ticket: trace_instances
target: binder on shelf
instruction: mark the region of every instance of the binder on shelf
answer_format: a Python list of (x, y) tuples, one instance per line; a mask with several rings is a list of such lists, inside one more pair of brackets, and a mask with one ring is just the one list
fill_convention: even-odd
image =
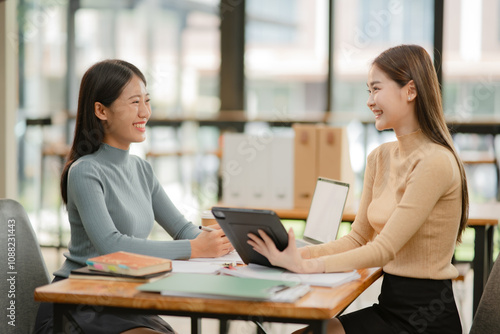
[(280, 134), (273, 139), (272, 150), (270, 161), (271, 165), (269, 170), (271, 175), (270, 189), (270, 200), (268, 205), (264, 206), (276, 209), (293, 209), (294, 205), (294, 137), (293, 132)]
[[(342, 127), (335, 127), (324, 125), (295, 123), (293, 127), (293, 132), (275, 133), (270, 138), (254, 136), (242, 133), (229, 133), (224, 135), (221, 173), (222, 177), (222, 201), (225, 205), (241, 207), (284, 209), (309, 209), (312, 200), (317, 178), (322, 177), (342, 181), (354, 185), (355, 176), (351, 166), (347, 129)], [(350, 207), (353, 201), (354, 192), (350, 192), (346, 205)]]
[(246, 140), (246, 135), (241, 133), (226, 133), (223, 137), (223, 152), (221, 165), (222, 191), (223, 202), (228, 205), (241, 206), (245, 206), (248, 201), (248, 193), (246, 189), (246, 178), (245, 173), (248, 172), (247, 163), (246, 159), (248, 159), (243, 148)]
[(222, 200), (225, 205), (233, 206), (266, 208), (265, 207), (292, 209), (293, 205), (294, 164), (293, 157), (293, 132), (287, 133), (275, 133), (271, 136), (257, 136), (241, 133), (231, 133), (225, 134), (223, 140), (222, 173)]
[(272, 153), (272, 148), (274, 144), (274, 138), (271, 139), (253, 135), (247, 135), (247, 140), (246, 145), (241, 145), (240, 147), (245, 150), (247, 163), (245, 167), (245, 185), (247, 192), (247, 201), (246, 206), (251, 207), (264, 207), (269, 206), (271, 198), (271, 183), (273, 182), (270, 171), (271, 166), (270, 161)]

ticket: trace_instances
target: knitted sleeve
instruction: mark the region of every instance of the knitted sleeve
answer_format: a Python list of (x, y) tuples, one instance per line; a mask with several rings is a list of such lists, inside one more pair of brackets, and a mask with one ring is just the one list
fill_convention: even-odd
[[(174, 259), (185, 259), (190, 257), (191, 251), (189, 240), (155, 241), (136, 237), (122, 233), (117, 228), (109, 213), (107, 205), (112, 205), (112, 203), (107, 203), (105, 191), (111, 191), (103, 188), (102, 178), (106, 177), (95, 163), (82, 161), (82, 163), (76, 163), (71, 169), (68, 178), (68, 195), (72, 200), (78, 211), (86, 236), (81, 236), (81, 240), (76, 237), (71, 239), (72, 247), (85, 247), (84, 243), (88, 240), (100, 255), (118, 251), (128, 251), (148, 255)], [(182, 228), (178, 227), (170, 229), (179, 231), (176, 236), (187, 234), (187, 232), (181, 232)], [(121, 198), (125, 201), (129, 199), (131, 194), (125, 194)], [(174, 216), (173, 220), (180, 222), (180, 218)], [(112, 191), (120, 191), (118, 188)]]
[[(321, 258), (324, 262), (326, 272), (344, 271), (372, 267), (382, 267), (394, 259), (396, 255), (411, 239), (425, 222), (438, 201), (449, 189), (456, 177), (453, 162), (447, 154), (429, 156), (418, 162), (409, 173), (407, 177), (406, 189), (401, 199), (380, 233), (371, 242), (363, 244), (364, 240), (369, 237), (366, 232), (363, 239), (358, 239), (357, 235), (362, 233), (355, 232), (350, 240), (355, 240), (360, 246), (338, 254), (326, 255)], [(363, 214), (359, 219), (366, 219), (366, 201)], [(364, 202), (369, 199), (369, 195), (365, 194)], [(366, 231), (358, 227), (358, 231)], [(367, 182), (371, 182), (369, 177)], [(364, 224), (360, 221), (360, 225)]]

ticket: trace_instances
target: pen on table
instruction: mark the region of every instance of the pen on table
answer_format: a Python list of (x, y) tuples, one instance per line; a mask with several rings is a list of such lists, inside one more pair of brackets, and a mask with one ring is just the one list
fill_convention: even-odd
[(209, 227), (203, 226), (199, 226), (199, 229), (203, 231), (210, 232), (215, 231), (215, 229)]

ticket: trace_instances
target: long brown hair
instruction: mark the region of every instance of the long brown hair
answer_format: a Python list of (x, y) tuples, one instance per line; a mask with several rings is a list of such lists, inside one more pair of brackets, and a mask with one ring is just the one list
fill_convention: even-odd
[(68, 173), (72, 164), (79, 158), (97, 151), (101, 144), (104, 136), (104, 128), (101, 121), (97, 117), (94, 112), (95, 103), (99, 102), (105, 106), (108, 107), (118, 98), (129, 81), (136, 75), (146, 84), (146, 79), (139, 69), (133, 65), (123, 60), (112, 59), (99, 62), (90, 67), (83, 76), (80, 87), (73, 143), (63, 170), (60, 183), (61, 193), (64, 203), (67, 204), (67, 189)]
[(418, 121), (422, 132), (434, 142), (448, 148), (453, 154), (457, 161), (461, 176), (462, 184), (462, 212), (459, 232), (457, 236), (457, 242), (460, 242), (462, 234), (467, 224), (469, 207), (469, 202), (467, 182), (464, 166), (454, 147), (453, 141), (450, 133), (445, 121), (442, 104), (441, 92), (436, 72), (431, 59), (425, 49), (417, 45), (401, 45), (389, 49), (380, 54), (372, 63), (385, 73), (401, 87), (405, 86), (408, 82), (413, 81), (417, 91), (415, 108)]

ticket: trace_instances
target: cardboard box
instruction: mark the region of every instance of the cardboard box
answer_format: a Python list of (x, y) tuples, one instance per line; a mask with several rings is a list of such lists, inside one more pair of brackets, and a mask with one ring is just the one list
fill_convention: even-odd
[(293, 126), (295, 132), (294, 147), (294, 207), (298, 208), (309, 209), (316, 183), (317, 175), (317, 159), (318, 155), (317, 148), (317, 130), (316, 125), (295, 123)]
[[(347, 129), (342, 127), (335, 127), (323, 125), (318, 125), (317, 128), (317, 177), (324, 177), (348, 183), (351, 185), (351, 190), (354, 190), (353, 185), (355, 180), (355, 176), (351, 164), (348, 138), (347, 133)], [(354, 192), (350, 190), (346, 205), (352, 204)]]
[[(223, 144), (223, 153), (221, 170), (222, 178), (222, 197), (224, 205), (247, 207), (277, 209), (290, 209), (294, 208), (309, 209), (318, 177), (324, 177), (350, 183), (352, 189), (355, 178), (351, 165), (347, 132), (345, 128), (322, 125), (297, 123), (293, 125), (293, 133), (285, 134), (274, 134), (270, 137), (261, 137), (240, 133), (231, 133), (224, 135)], [(347, 206), (353, 203), (353, 191), (348, 195)]]

